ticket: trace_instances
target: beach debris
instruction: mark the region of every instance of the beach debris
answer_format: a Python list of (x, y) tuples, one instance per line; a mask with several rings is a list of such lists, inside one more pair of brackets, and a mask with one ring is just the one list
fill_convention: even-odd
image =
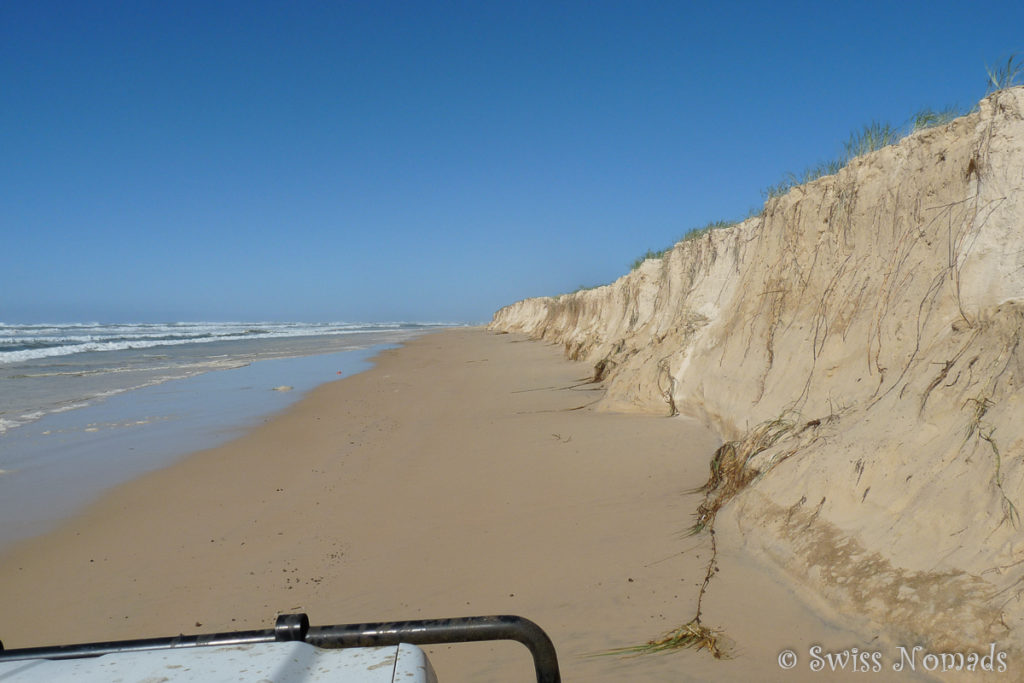
[(728, 659), (726, 653), (719, 647), (720, 631), (705, 626), (696, 619), (666, 634), (662, 637), (642, 645), (611, 650), (600, 654), (605, 655), (640, 655), (675, 650), (685, 648), (707, 649), (710, 654), (717, 659)]
[[(722, 630), (708, 627), (701, 622), (704, 598), (712, 578), (718, 572), (717, 559), (717, 544), (712, 516), (706, 529), (710, 542), (711, 555), (706, 567), (705, 576), (698, 594), (695, 615), (690, 621), (658, 638), (641, 645), (629, 646), (597, 653), (597, 656), (636, 656), (686, 648), (706, 649), (715, 659), (730, 659), (726, 643), (730, 641)], [(629, 576), (629, 583), (634, 580)]]

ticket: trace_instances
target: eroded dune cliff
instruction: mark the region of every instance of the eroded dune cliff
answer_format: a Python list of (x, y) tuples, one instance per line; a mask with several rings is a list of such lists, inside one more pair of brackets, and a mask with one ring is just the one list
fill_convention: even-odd
[(524, 300), (497, 311), (490, 327), (563, 343), (569, 356), (590, 361), (607, 383), (606, 406), (616, 409), (677, 412), (699, 417), (719, 430), (727, 444), (715, 454), (715, 473), (697, 526), (716, 521), (740, 529), (746, 546), (826, 603), (894, 642), (920, 643), (933, 648), (985, 648), (993, 641), (1019, 651), (1024, 631), (1024, 336), (1024, 87), (992, 94), (971, 114), (854, 160), (840, 171), (769, 201), (762, 215), (684, 242), (609, 285), (558, 297)]

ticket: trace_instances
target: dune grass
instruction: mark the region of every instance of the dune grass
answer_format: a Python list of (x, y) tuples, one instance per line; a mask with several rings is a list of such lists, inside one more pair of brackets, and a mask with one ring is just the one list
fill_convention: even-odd
[(925, 108), (918, 111), (912, 118), (912, 127), (911, 132), (915, 132), (929, 128), (944, 125), (961, 116), (967, 114), (969, 110), (951, 106), (940, 110), (936, 110), (929, 108)]
[(1024, 63), (1018, 54), (1012, 54), (1007, 60), (1006, 64), (1002, 66), (991, 67), (986, 65), (986, 71), (988, 78), (988, 94), (1012, 87), (1024, 80)]
[[(704, 235), (713, 230), (731, 227), (737, 223), (737, 221), (720, 221), (712, 221), (700, 227), (690, 229), (685, 233), (676, 244), (696, 239)], [(676, 245), (673, 245), (657, 251), (648, 249), (646, 253), (634, 260), (631, 265), (631, 271), (636, 269), (648, 259), (658, 259), (663, 257)]]
[(656, 251), (649, 249), (645, 253), (634, 260), (631, 265), (631, 270), (635, 270), (647, 260), (652, 259), (658, 259), (663, 257), (672, 247), (669, 247)]
[(595, 285), (583, 285), (581, 284), (574, 290), (570, 293), (573, 294), (579, 292), (591, 290), (603, 286), (599, 284)]
[[(923, 108), (914, 114), (905, 126), (897, 127), (885, 122), (874, 121), (852, 132), (843, 144), (841, 153), (835, 158), (822, 161), (805, 169), (801, 173), (787, 172), (780, 181), (761, 190), (762, 199), (765, 203), (786, 194), (794, 188), (826, 176), (836, 174), (854, 159), (896, 143), (910, 134), (929, 128), (946, 124), (971, 111), (953, 106), (941, 109)], [(994, 67), (986, 66), (988, 94), (1019, 84), (1024, 81), (1024, 61), (1016, 52), (1008, 58), (1005, 64)], [(679, 241), (684, 241), (697, 238), (712, 230), (729, 227), (739, 222), (718, 220), (687, 231)], [(631, 263), (630, 270), (637, 270), (646, 260), (663, 258), (675, 245), (658, 250), (649, 249)], [(764, 213), (765, 207), (751, 209), (746, 218), (750, 218)]]
[(864, 126), (861, 130), (852, 132), (850, 137), (844, 144), (844, 154), (841, 158), (842, 166), (856, 158), (896, 143), (904, 137), (900, 131), (889, 124), (874, 121)]
[(840, 159), (819, 162), (816, 166), (809, 167), (799, 174), (787, 172), (779, 182), (765, 188), (761, 191), (762, 198), (767, 201), (773, 198), (782, 196), (793, 188), (825, 176), (837, 173), (844, 164)]
[(896, 143), (904, 137), (902, 132), (888, 123), (874, 121), (853, 132), (843, 144), (843, 151), (837, 158), (821, 162), (814, 166), (809, 167), (799, 174), (788, 172), (781, 181), (762, 190), (762, 198), (766, 201), (785, 195), (793, 188), (836, 173), (854, 159)]
[[(853, 132), (843, 146), (843, 152), (835, 159), (823, 162), (804, 170), (801, 174), (787, 173), (780, 182), (762, 189), (761, 195), (765, 201), (784, 195), (793, 188), (825, 176), (834, 174), (854, 159), (896, 143), (908, 135), (927, 128), (944, 125), (967, 113), (971, 110), (950, 106), (942, 109), (923, 108), (914, 114), (905, 128), (895, 127), (888, 123), (874, 121)], [(1009, 57), (1004, 65), (995, 67), (986, 66), (988, 81), (988, 94), (1024, 83), (1024, 62), (1017, 53)]]

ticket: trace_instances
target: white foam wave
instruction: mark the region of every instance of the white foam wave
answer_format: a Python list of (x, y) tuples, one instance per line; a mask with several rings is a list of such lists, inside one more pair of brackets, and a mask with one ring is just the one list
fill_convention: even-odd
[(134, 350), (176, 345), (240, 340), (345, 335), (363, 332), (409, 329), (435, 326), (431, 324), (398, 322), (380, 323), (279, 323), (248, 322), (244, 323), (188, 323), (113, 325), (78, 324), (57, 326), (51, 325), (0, 325), (0, 363), (15, 363), (69, 355), (77, 353)]
[[(13, 417), (0, 418), (0, 436), (11, 430), (36, 421), (47, 415), (52, 414), (60, 413), (84, 407), (90, 404), (91, 400), (82, 400), (69, 403), (57, 405), (44, 410), (37, 410), (17, 415)], [(105, 398), (104, 397), (93, 397), (95, 398)]]
[(21, 424), (17, 421), (4, 418), (0, 417), (0, 435), (2, 435), (8, 430)]
[[(179, 366), (169, 366), (147, 367), (146, 371), (158, 371), (163, 374), (152, 376), (145, 381), (96, 392), (80, 399), (51, 405), (44, 409), (0, 417), (0, 436), (13, 429), (36, 421), (48, 415), (60, 413), (85, 407), (119, 394), (161, 384), (170, 381), (183, 379), (207, 372), (244, 367), (249, 362), (240, 358), (223, 357), (219, 359)], [(37, 375), (25, 375), (26, 378), (62, 376), (84, 376), (83, 373), (75, 371), (66, 373), (41, 373)], [(130, 371), (126, 368), (116, 368), (90, 374), (110, 374)]]

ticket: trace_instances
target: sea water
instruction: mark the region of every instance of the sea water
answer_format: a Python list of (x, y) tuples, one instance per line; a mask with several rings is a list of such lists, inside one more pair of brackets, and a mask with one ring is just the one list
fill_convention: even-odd
[(315, 386), (368, 368), (368, 359), (382, 349), (443, 325), (418, 323), (356, 324), (334, 323), (229, 323), (25, 325), (0, 324), (0, 545), (42, 533), (110, 487), (170, 463), (181, 455), (227, 441), (269, 414), (282, 410)]

